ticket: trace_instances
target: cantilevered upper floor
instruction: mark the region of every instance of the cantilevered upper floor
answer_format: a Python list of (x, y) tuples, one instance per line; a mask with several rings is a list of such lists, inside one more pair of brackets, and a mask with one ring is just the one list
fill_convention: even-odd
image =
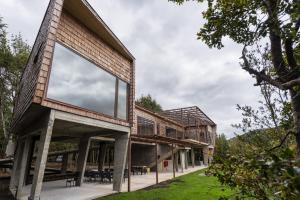
[(53, 109), (111, 123), (130, 127), (133, 121), (134, 77), (134, 58), (132, 55), (85, 0), (51, 0), (49, 4), (31, 53), (21, 79), (20, 90), (15, 106), (12, 126), (12, 130), (17, 133), (27, 125), (30, 124), (46, 110)]

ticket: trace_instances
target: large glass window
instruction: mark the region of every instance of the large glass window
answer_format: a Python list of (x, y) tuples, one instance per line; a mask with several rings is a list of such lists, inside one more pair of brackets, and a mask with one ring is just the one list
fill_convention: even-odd
[(127, 88), (127, 83), (126, 83), (123, 81), (119, 80), (118, 83), (119, 81), (118, 100), (118, 118), (123, 119), (127, 119)]
[[(116, 117), (115, 114), (116, 81), (116, 77), (80, 56), (74, 52), (57, 43), (56, 43), (48, 89), (47, 96), (49, 98), (76, 106), (93, 111)], [(128, 119), (123, 116), (127, 116), (127, 90), (123, 91), (123, 87), (127, 87), (127, 83), (121, 81), (120, 87), (119, 96), (120, 101), (117, 103), (120, 107), (118, 117), (124, 119)]]

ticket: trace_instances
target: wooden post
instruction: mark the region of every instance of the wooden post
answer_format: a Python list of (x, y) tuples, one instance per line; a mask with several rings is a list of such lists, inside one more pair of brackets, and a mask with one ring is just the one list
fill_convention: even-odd
[(156, 161), (156, 184), (158, 184), (158, 146), (156, 142), (155, 155), (156, 153), (156, 159), (155, 157)]
[(112, 149), (108, 148), (108, 167), (110, 171), (111, 165), (111, 150)]
[(128, 161), (127, 166), (128, 164), (128, 192), (132, 191), (131, 190), (131, 139), (129, 136), (128, 147), (128, 153), (127, 157)]
[(175, 178), (175, 166), (174, 153), (174, 145), (172, 142), (172, 156), (173, 170), (173, 178)]

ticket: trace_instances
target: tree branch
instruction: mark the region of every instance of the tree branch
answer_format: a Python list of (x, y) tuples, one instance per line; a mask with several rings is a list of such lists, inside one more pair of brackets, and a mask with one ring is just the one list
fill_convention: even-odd
[(298, 17), (298, 18), (295, 25), (295, 31), (297, 35), (298, 30), (299, 32), (300, 24), (300, 17)]
[(269, 152), (281, 147), (284, 143), (288, 137), (289, 135), (293, 133), (292, 131), (288, 131), (286, 135), (282, 138), (279, 144), (274, 147), (273, 147), (267, 151), (269, 151)]
[(292, 69), (294, 69), (298, 66), (297, 65), (293, 52), (293, 42), (291, 38), (287, 38), (289, 39), (286, 39), (285, 43), (284, 47), (285, 45), (285, 52), (287, 57), (287, 61), (289, 65)]
[(295, 79), (287, 82), (281, 85), (285, 88), (291, 88), (297, 85), (299, 85), (300, 87), (300, 77), (299, 77)]
[(283, 82), (284, 80), (283, 75), (284, 77), (287, 73), (286, 64), (283, 58), (282, 50), (281, 39), (280, 35), (278, 34), (280, 29), (280, 23), (278, 19), (277, 3), (276, 0), (264, 0), (263, 2), (267, 10), (268, 14), (268, 24), (269, 32), (271, 47), (272, 62), (276, 71), (279, 76), (280, 80), (281, 78)]
[(247, 59), (245, 54), (246, 50), (246, 48), (245, 46), (242, 52), (242, 58), (244, 62), (244, 64), (242, 68), (248, 72), (249, 74), (257, 76), (256, 77), (259, 85), (262, 82), (260, 81), (264, 81), (282, 90), (288, 89), (284, 87), (283, 86), (280, 82), (279, 82), (271, 78), (270, 76), (266, 75), (264, 71), (259, 72), (251, 67), (250, 64)]

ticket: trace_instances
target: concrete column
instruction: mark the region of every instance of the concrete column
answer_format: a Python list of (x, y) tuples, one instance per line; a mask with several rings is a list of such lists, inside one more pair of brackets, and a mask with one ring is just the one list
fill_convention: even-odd
[(20, 169), (18, 177), (19, 178), (18, 183), (16, 197), (16, 199), (20, 199), (20, 198), (22, 194), (23, 189), (25, 181), (26, 171), (28, 162), (29, 154), (30, 149), (32, 144), (32, 139), (29, 137), (25, 139), (25, 141), (24, 146), (22, 150), (23, 151), (22, 156), (22, 158), (20, 164)]
[(50, 144), (52, 133), (54, 122), (55, 116), (55, 111), (51, 110), (50, 114), (49, 112), (49, 117), (46, 119), (47, 125), (41, 132), (38, 147), (38, 151), (35, 166), (33, 179), (30, 196), (29, 199), (32, 200), (39, 200), (40, 195), (43, 181), (44, 173), (47, 161), (48, 152)]
[(68, 153), (67, 153), (63, 154), (61, 169), (61, 173), (64, 174), (67, 172), (68, 166), (68, 159), (69, 161), (68, 157), (69, 157)]
[(114, 150), (114, 171), (113, 186), (113, 190), (116, 191), (121, 192), (122, 183), (126, 161), (127, 152), (129, 136), (130, 133), (127, 133), (116, 137), (115, 141)]
[(128, 178), (128, 192), (132, 191), (131, 190), (131, 152), (132, 154), (131, 149), (132, 146), (131, 139), (129, 136), (128, 145), (127, 160), (127, 167), (128, 171), (127, 169), (128, 176), (127, 174)]
[(209, 152), (208, 147), (203, 147), (203, 161), (204, 165), (208, 165), (208, 154)]
[(175, 165), (174, 152), (174, 145), (172, 142), (172, 157), (171, 155), (172, 161), (172, 168), (173, 174), (173, 178), (175, 178)]
[(23, 146), (24, 144), (22, 140), (19, 140), (17, 146), (16, 152), (14, 158), (13, 168), (11, 174), (10, 184), (9, 188), (10, 188), (12, 194), (15, 195), (15, 191), (18, 184), (19, 176), (19, 166), (21, 162)]
[(182, 174), (184, 172), (185, 164), (185, 154), (184, 150), (180, 150), (180, 156), (181, 168)]
[(185, 159), (185, 169), (188, 169), (188, 151), (190, 150), (186, 150), (184, 151)]
[(194, 169), (195, 165), (195, 153), (193, 147), (191, 150), (191, 156), (192, 166)]
[(80, 139), (79, 148), (77, 164), (77, 171), (79, 174), (79, 178), (77, 180), (76, 184), (77, 186), (81, 186), (83, 182), (86, 165), (86, 163), (89, 151), (90, 142), (90, 138), (88, 137), (84, 137)]

